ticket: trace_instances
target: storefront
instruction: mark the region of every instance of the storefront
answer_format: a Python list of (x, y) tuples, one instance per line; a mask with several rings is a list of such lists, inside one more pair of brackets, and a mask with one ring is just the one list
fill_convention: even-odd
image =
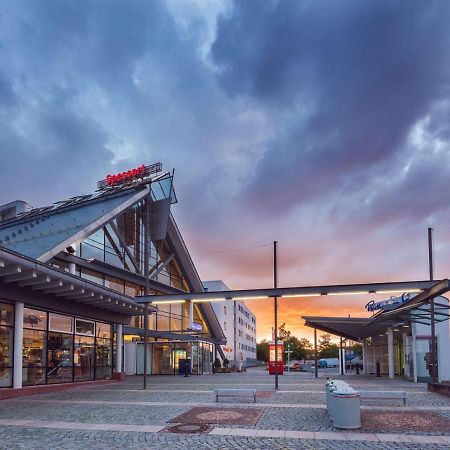
[[(0, 387), (18, 388), (32, 386), (106, 380), (123, 371), (131, 354), (124, 349), (123, 340), (137, 334), (142, 341), (144, 322), (144, 306), (136, 299), (144, 294), (181, 293), (203, 290), (202, 284), (179, 230), (170, 212), (171, 205), (177, 202), (172, 182), (173, 171), (162, 173), (160, 163), (108, 177), (98, 184), (98, 190), (91, 194), (71, 198), (43, 208), (27, 210), (0, 223)], [(148, 335), (152, 342), (148, 349), (147, 374), (177, 374), (185, 361), (189, 361), (191, 372), (197, 374), (212, 373), (213, 346), (225, 343), (225, 337), (210, 304), (154, 305), (150, 300), (148, 308)], [(135, 350), (135, 373), (144, 373), (144, 347), (140, 345)]]

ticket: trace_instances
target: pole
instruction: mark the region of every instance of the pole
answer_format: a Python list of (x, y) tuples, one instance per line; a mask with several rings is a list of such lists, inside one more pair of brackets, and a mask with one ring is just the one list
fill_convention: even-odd
[(290, 348), (290, 344), (288, 344), (288, 352), (287, 350), (288, 358), (288, 367), (287, 371), (290, 372), (290, 355), (291, 353)]
[(318, 362), (317, 343), (317, 330), (318, 329), (314, 328), (314, 347), (315, 371), (315, 378), (318, 378)]
[[(435, 311), (434, 298), (432, 298), (429, 303), (430, 305), (430, 311), (431, 333), (431, 374), (432, 382), (437, 382), (437, 375), (436, 371), (437, 367), (436, 343), (435, 320)], [(428, 251), (429, 269), (429, 273), (430, 281), (434, 280), (433, 248), (433, 243), (432, 238), (433, 230), (430, 226), (428, 229)]]
[[(274, 298), (274, 325), (275, 359), (275, 389), (278, 389), (279, 385), (278, 378), (278, 332), (277, 319), (278, 299), (276, 295)], [(274, 284), (274, 288), (277, 288), (277, 241), (274, 241), (273, 252), (273, 268)]]
[(344, 374), (343, 359), (345, 362), (345, 359), (343, 353), (343, 340), (341, 336), (340, 339), (340, 369), (341, 375), (345, 375)]
[[(144, 208), (144, 275), (145, 279), (144, 292), (145, 296), (149, 295), (149, 205), (149, 196), (145, 199)], [(145, 390), (147, 386), (147, 354), (148, 326), (148, 304), (147, 301), (144, 305), (144, 352), (143, 389)]]

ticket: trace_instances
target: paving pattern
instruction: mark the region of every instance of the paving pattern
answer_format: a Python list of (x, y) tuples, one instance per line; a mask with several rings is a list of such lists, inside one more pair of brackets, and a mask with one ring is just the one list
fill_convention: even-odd
[[(142, 391), (142, 378), (132, 376), (124, 383), (79, 388), (59, 393), (43, 394), (25, 398), (0, 401), (0, 449), (172, 449), (334, 449), (450, 449), (450, 430), (443, 427), (421, 427), (421, 421), (416, 417), (436, 417), (444, 425), (450, 418), (450, 398), (426, 391), (426, 385), (354, 375), (345, 377), (351, 385), (359, 389), (407, 390), (408, 396), (406, 408), (397, 401), (363, 401), (363, 410), (373, 415), (378, 410), (382, 410), (386, 417), (400, 416), (407, 422), (409, 414), (416, 419), (417, 427), (396, 431), (394, 427), (376, 428), (347, 432), (333, 428), (325, 410), (324, 377), (316, 381), (311, 374), (291, 373), (280, 378), (280, 389), (273, 396), (273, 377), (269, 377), (263, 369), (254, 369), (242, 374), (220, 374), (205, 376), (192, 376), (188, 378), (174, 376), (148, 377), (149, 390)], [(258, 396), (256, 404), (227, 399), (216, 404), (213, 390), (217, 387), (254, 387), (263, 394)], [(193, 408), (203, 408), (211, 413), (205, 415), (207, 425), (179, 423), (173, 420), (178, 416), (189, 418)], [(225, 411), (235, 409), (257, 418), (252, 421), (221, 421)]]

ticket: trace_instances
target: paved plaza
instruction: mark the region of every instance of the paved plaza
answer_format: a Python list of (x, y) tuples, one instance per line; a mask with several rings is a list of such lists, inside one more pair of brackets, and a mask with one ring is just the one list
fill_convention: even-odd
[[(404, 390), (408, 392), (407, 404), (394, 400), (362, 401), (363, 426), (361, 430), (344, 432), (333, 428), (325, 410), (324, 373), (317, 381), (310, 373), (291, 373), (280, 376), (280, 390), (273, 394), (273, 379), (262, 369), (250, 369), (247, 373), (197, 376), (154, 376), (148, 378), (148, 390), (142, 391), (142, 377), (130, 377), (126, 382), (75, 388), (68, 391), (0, 401), (0, 449), (178, 449), (423, 449), (450, 449), (450, 427), (441, 426), (450, 420), (450, 398), (427, 392), (425, 385), (358, 375), (344, 377), (352, 386), (363, 389)], [(216, 404), (213, 390), (217, 387), (254, 387), (258, 390), (257, 402), (253, 404), (253, 398), (225, 399)], [(375, 413), (383, 414), (386, 426), (379, 420), (374, 428), (372, 419)]]

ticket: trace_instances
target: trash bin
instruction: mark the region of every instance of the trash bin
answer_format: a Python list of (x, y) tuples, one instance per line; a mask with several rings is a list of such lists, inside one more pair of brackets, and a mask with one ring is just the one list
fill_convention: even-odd
[(341, 387), (343, 388), (338, 388), (333, 392), (331, 401), (332, 405), (331, 409), (332, 411), (331, 416), (333, 423), (336, 428), (347, 429), (357, 429), (361, 427), (360, 393), (349, 387)]

